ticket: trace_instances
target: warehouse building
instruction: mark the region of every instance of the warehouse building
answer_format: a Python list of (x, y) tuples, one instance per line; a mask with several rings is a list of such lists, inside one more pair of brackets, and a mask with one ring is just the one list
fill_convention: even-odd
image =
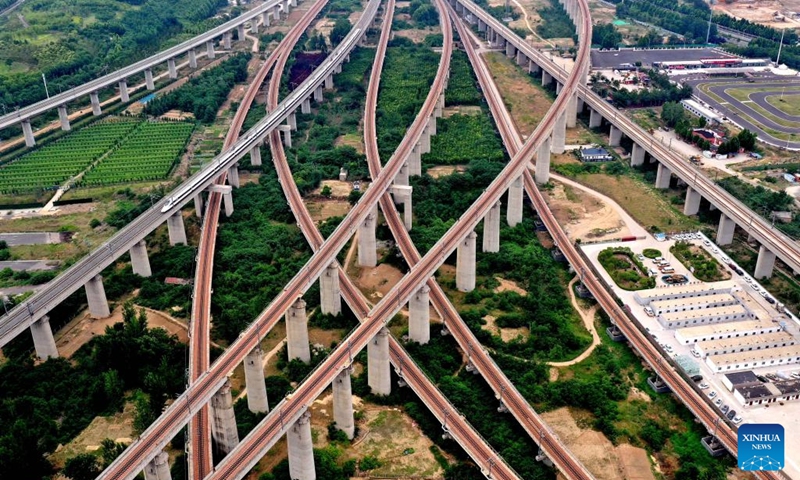
[(742, 405), (747, 406), (766, 404), (778, 402), (782, 402), (797, 401), (800, 397), (800, 381), (795, 380), (761, 384), (754, 384), (741, 386), (734, 389), (734, 396)]
[(713, 355), (706, 357), (705, 361), (712, 371), (717, 373), (765, 367), (776, 367), (782, 365), (800, 363), (800, 346), (794, 345), (792, 346), (772, 348), (768, 349), (718, 355)]
[(664, 328), (671, 329), (701, 325), (740, 321), (752, 318), (751, 313), (740, 304), (707, 308), (696, 310), (675, 312), (658, 315), (657, 319)]
[(772, 348), (793, 346), (798, 345), (797, 340), (790, 334), (784, 331), (780, 331), (775, 333), (742, 337), (738, 337), (707, 341), (702, 341), (695, 344), (693, 351), (702, 358), (708, 356), (762, 350)]
[(730, 294), (734, 290), (735, 283), (730, 281), (725, 282), (717, 282), (712, 285), (700, 282), (674, 286), (668, 286), (653, 288), (655, 289), (642, 290), (635, 292), (634, 297), (638, 304), (643, 305), (648, 305), (652, 302), (656, 301), (660, 301), (684, 299), (724, 293)]
[(781, 327), (778, 323), (766, 322), (759, 320), (747, 320), (739, 322), (704, 325), (679, 329), (675, 331), (675, 337), (680, 343), (684, 345), (707, 341), (725, 339), (745, 337), (756, 335), (760, 335), (782, 331)]
[(738, 299), (733, 295), (729, 293), (718, 293), (704, 296), (686, 299), (651, 301), (650, 306), (656, 315), (671, 313), (676, 312), (691, 311), (699, 309), (728, 306), (740, 303)]

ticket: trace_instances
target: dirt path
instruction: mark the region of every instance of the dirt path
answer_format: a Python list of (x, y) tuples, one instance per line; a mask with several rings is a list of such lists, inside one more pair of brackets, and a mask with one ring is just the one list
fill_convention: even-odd
[(594, 326), (594, 320), (598, 307), (598, 303), (587, 310), (582, 309), (577, 302), (575, 292), (573, 287), (580, 277), (577, 276), (569, 282), (568, 288), (572, 305), (581, 317), (586, 328), (592, 336), (592, 344), (583, 352), (577, 357), (571, 360), (564, 362), (547, 362), (548, 365), (554, 367), (564, 367), (576, 364), (586, 359), (601, 342), (598, 334)]
[(549, 45), (554, 48), (556, 48), (554, 44), (548, 40), (545, 39), (538, 34), (531, 25), (529, 21), (529, 15), (527, 11), (521, 4), (518, 0), (512, 0), (516, 7), (520, 9), (523, 13), (525, 23), (529, 31), (537, 38), (541, 41)]

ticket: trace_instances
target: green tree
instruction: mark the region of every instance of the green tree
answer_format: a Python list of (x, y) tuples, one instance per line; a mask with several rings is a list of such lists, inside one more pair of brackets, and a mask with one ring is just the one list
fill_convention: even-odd
[(661, 117), (670, 127), (674, 127), (685, 118), (685, 112), (683, 106), (677, 102), (666, 102), (662, 107)]
[(94, 480), (101, 471), (101, 470), (96, 457), (92, 454), (84, 453), (71, 458), (66, 461), (65, 466), (62, 472), (64, 476), (68, 477), (72, 480)]
[(750, 151), (754, 150), (757, 135), (747, 129), (744, 129), (737, 135), (741, 148)]
[(413, 20), (418, 24), (422, 26), (433, 26), (438, 24), (438, 14), (435, 8), (431, 4), (427, 4), (422, 6), (415, 11), (412, 16)]
[(324, 185), (321, 191), (321, 195), (326, 198), (331, 198), (332, 194), (332, 190), (329, 185)]
[(333, 48), (335, 47), (345, 38), (352, 28), (350, 21), (346, 17), (342, 17), (337, 19), (332, 30), (330, 34), (330, 42)]

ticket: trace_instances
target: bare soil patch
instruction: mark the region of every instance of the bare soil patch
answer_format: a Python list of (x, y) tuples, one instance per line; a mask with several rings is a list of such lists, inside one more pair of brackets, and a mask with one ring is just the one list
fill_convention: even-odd
[[(346, 181), (332, 180), (323, 180), (318, 188), (312, 191), (312, 195), (320, 195), (323, 188), (327, 186), (331, 189), (332, 197), (346, 198), (352, 189), (352, 184)], [(366, 188), (367, 184), (362, 184), (362, 191)]]
[(50, 456), (50, 460), (59, 468), (63, 468), (64, 462), (68, 459), (77, 455), (97, 451), (100, 447), (102, 441), (107, 438), (117, 442), (129, 444), (135, 435), (133, 431), (133, 419), (135, 415), (135, 409), (130, 401), (124, 404), (123, 411), (111, 416), (105, 417), (99, 416), (93, 419), (89, 425), (68, 444), (57, 447), (56, 451)]
[(385, 264), (380, 264), (375, 267), (366, 267), (362, 268), (356, 281), (358, 286), (369, 300), (376, 303), (394, 287), (400, 280), (403, 276), (399, 269), (391, 265)]
[(501, 284), (493, 290), (496, 293), (507, 291), (512, 291), (517, 293), (522, 296), (527, 295), (527, 291), (520, 287), (513, 281), (501, 278), (502, 277), (495, 277), (495, 279)]
[(558, 221), (565, 228), (571, 240), (586, 239), (595, 241), (629, 235), (630, 231), (615, 209), (599, 199), (573, 187), (554, 181), (554, 189), (547, 190), (548, 202)]
[(484, 55), (490, 70), (505, 104), (508, 109), (515, 124), (523, 137), (529, 135), (538, 125), (552, 104), (552, 100), (541, 87), (534, 85), (529, 75), (502, 53), (496, 52), (489, 52)]
[(415, 29), (396, 30), (395, 33), (396, 36), (407, 38), (415, 43), (423, 43), (424, 39), (429, 35), (442, 33), (441, 32), (440, 28), (436, 27), (435, 28)]
[(316, 199), (312, 201), (307, 201), (306, 204), (312, 218), (316, 222), (320, 222), (332, 217), (346, 215), (350, 209), (350, 205), (347, 201), (339, 200)]
[(428, 168), (427, 173), (433, 178), (438, 178), (453, 174), (454, 173), (462, 173), (466, 170), (466, 166), (462, 165), (444, 165)]
[(775, 20), (774, 13), (778, 12), (785, 13), (788, 11), (797, 11), (800, 6), (800, 1), (784, 0), (780, 1), (776, 0), (759, 0), (755, 2), (718, 3), (713, 5), (714, 11), (718, 13), (724, 13), (735, 18), (743, 18), (750, 21), (778, 29), (797, 28), (799, 23), (787, 18), (783, 21)]
[(442, 110), (442, 117), (447, 118), (453, 115), (459, 114), (460, 115), (480, 115), (482, 112), (480, 106), (460, 105), (453, 106), (447, 107)]
[(365, 153), (365, 149), (363, 141), (363, 136), (356, 134), (349, 134), (338, 137), (333, 144), (338, 147), (339, 146), (349, 146), (354, 148), (358, 152), (362, 154)]
[(590, 413), (565, 407), (542, 414), (543, 419), (548, 423), (562, 440), (597, 478), (603, 480), (621, 480), (625, 479), (650, 480), (656, 480), (650, 468), (650, 463), (645, 450), (625, 444), (615, 447), (602, 433), (581, 427), (590, 421)]
[(518, 338), (522, 340), (527, 339), (530, 334), (529, 329), (525, 327), (513, 328), (501, 328), (497, 326), (495, 317), (491, 315), (487, 315), (483, 318), (486, 322), (481, 328), (488, 331), (494, 335), (499, 336), (503, 342), (510, 342)]

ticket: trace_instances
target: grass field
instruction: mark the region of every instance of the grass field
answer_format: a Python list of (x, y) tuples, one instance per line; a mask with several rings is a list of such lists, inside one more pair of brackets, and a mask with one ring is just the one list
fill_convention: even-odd
[(766, 99), (768, 103), (789, 115), (800, 116), (800, 94), (794, 93), (790, 95), (786, 95), (782, 98), (775, 96), (767, 97)]

